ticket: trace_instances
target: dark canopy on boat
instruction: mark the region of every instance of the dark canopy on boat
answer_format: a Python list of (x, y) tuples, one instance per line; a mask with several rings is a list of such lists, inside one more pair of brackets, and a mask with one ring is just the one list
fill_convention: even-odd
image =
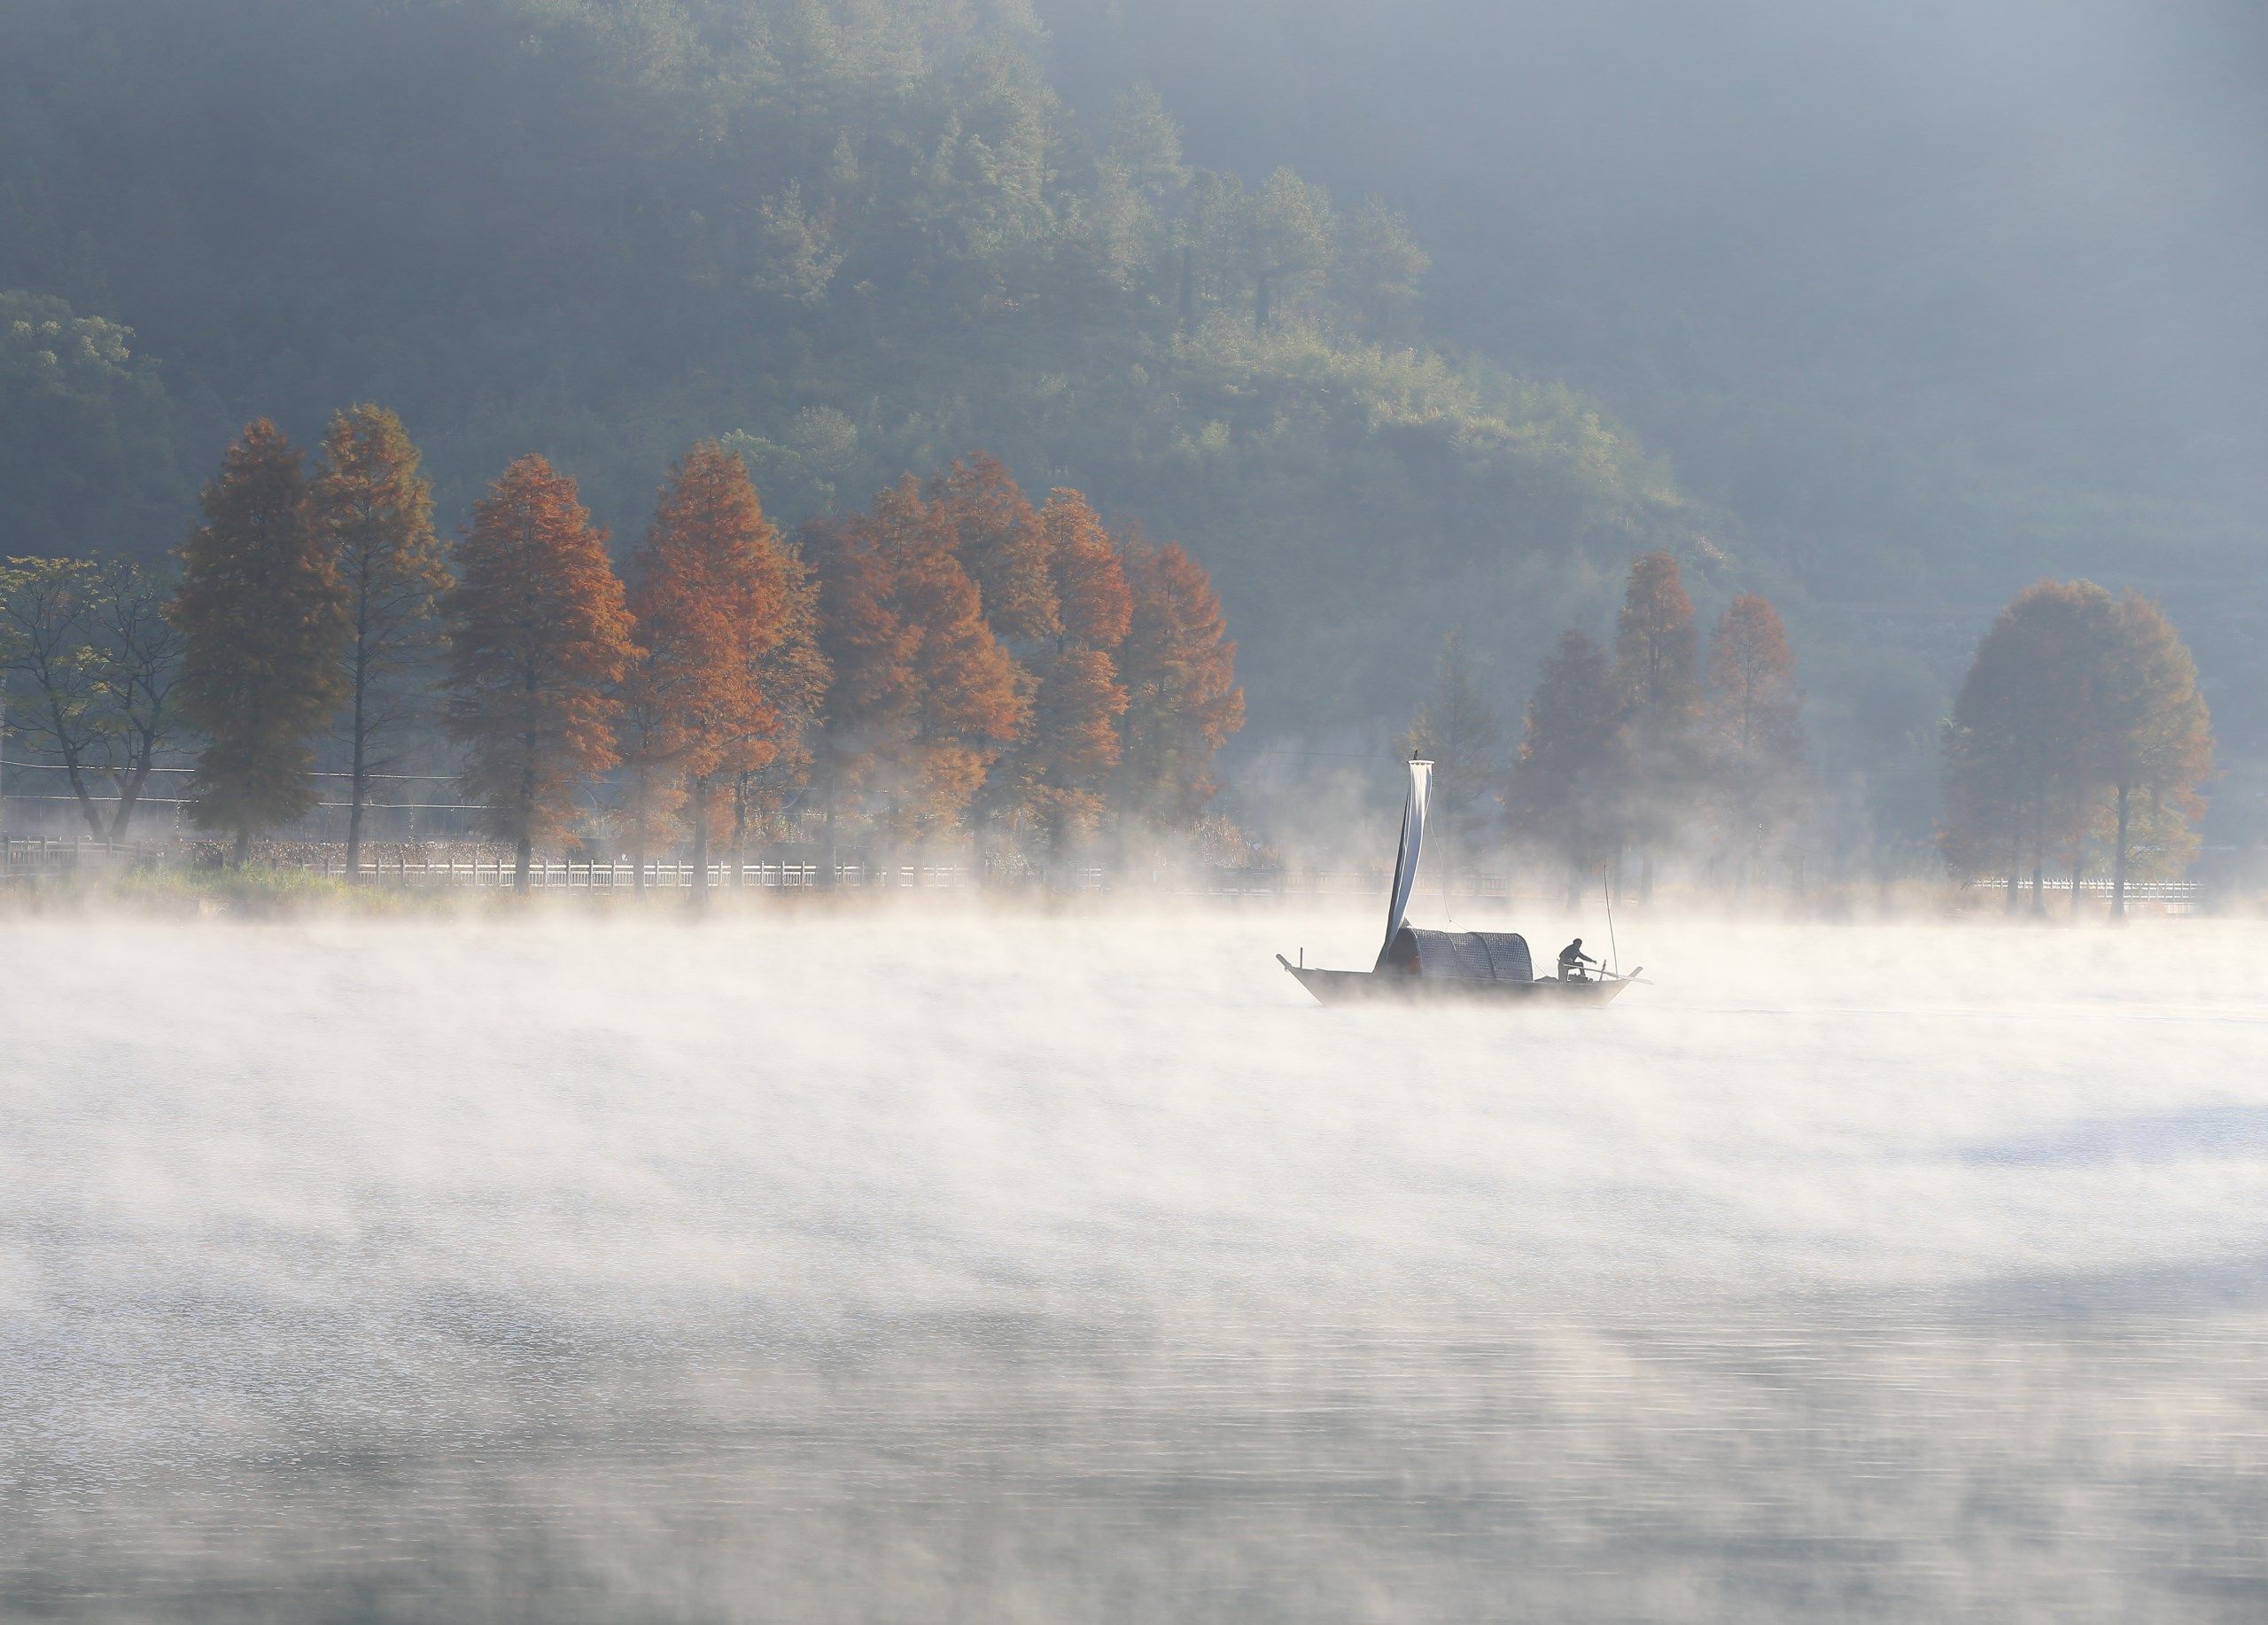
[(1516, 933), (1437, 931), (1403, 926), (1394, 934), (1378, 968), (1381, 972), (1414, 975), (1432, 979), (1526, 983), (1534, 979), (1530, 952), (1524, 937)]

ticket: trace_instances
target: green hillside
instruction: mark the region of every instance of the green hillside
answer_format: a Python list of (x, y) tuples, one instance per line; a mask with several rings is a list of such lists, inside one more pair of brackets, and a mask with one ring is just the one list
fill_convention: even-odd
[[(534, 447), (579, 475), (597, 513), (632, 533), (667, 462), (699, 435), (737, 435), (775, 511), (790, 520), (982, 444), (1037, 489), (1066, 483), (1205, 558), (1227, 596), (1259, 725), (1369, 725), (1404, 709), (1448, 619), (1489, 626), (1523, 651), (1602, 592), (1633, 550), (1689, 533), (1677, 488), (1596, 400), (1427, 347), (1411, 313), (1425, 258), (1384, 202), (1329, 196), (1289, 169), (1247, 176), (1192, 169), (1166, 110), (1138, 93), (1075, 109), (1050, 87), (1041, 30), (1011, 6), (677, 1), (637, 6), (509, 0), (323, 5), (35, 0), (0, 25), (0, 166), (12, 229), (0, 246), (0, 281), (80, 318), (131, 328), (136, 361), (93, 391), (94, 438), (136, 437), (174, 510), (94, 513), (45, 494), (6, 519), (8, 550), (114, 547), (153, 553), (178, 539), (190, 479), (244, 417), (265, 411), (303, 436), (338, 402), (372, 398), (399, 408), (426, 448), (449, 513), (509, 458)], [(172, 408), (169, 424), (141, 409), (151, 357)], [(69, 452), (39, 458), (54, 480), (75, 478)]]
[(664, 466), (701, 435), (733, 437), (778, 517), (794, 521), (983, 445), (1033, 490), (1076, 485), (1111, 517), (1186, 542), (1215, 572), (1241, 645), (1256, 749), (1288, 733), (1382, 750), (1423, 688), (1440, 634), (1464, 626), (1482, 680), (1514, 712), (1550, 638), (1572, 618), (1602, 630), (1627, 559), (1653, 545), (1679, 554), (1705, 617), (1747, 587), (1781, 602), (1795, 634), (1821, 757), (1859, 838), (1925, 839), (1934, 802), (1934, 728), (1979, 629), (2014, 587), (2046, 571), (2158, 590), (2194, 640), (2231, 758), (2256, 757), (2267, 721), (2256, 333), (2238, 274), (2268, 231), (2240, 206), (2256, 117), (2227, 72), (2124, 51), (2101, 20), (2042, 43), (2038, 6), (1991, 26), (1938, 17), (1828, 19), (1771, 0), (1677, 22), (1645, 7), (1161, 0), (14, 0), (0, 20), (0, 551), (166, 550), (185, 532), (195, 485), (239, 424), (264, 412), (304, 439), (342, 402), (394, 406), (425, 448), (447, 524), (506, 461), (532, 448), (574, 472), (620, 547), (640, 529)]

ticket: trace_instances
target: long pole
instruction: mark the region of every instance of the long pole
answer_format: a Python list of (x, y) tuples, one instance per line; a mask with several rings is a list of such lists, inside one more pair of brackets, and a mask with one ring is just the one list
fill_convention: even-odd
[(1616, 945), (1612, 910), (1612, 899), (1611, 881), (1606, 873), (1603, 870), (1602, 880), (1610, 933), (1610, 943), (1611, 955), (1614, 963), (1614, 974), (1619, 975), (1619, 948)]

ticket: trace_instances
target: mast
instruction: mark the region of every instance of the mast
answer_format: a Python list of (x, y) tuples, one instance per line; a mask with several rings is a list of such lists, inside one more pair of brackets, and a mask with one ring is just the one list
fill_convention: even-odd
[(1408, 765), (1410, 779), (1406, 798), (1385, 937), (1377, 965), (1382, 967), (1405, 918), (1416, 880), (1428, 807), (1433, 762), (1413, 758)]

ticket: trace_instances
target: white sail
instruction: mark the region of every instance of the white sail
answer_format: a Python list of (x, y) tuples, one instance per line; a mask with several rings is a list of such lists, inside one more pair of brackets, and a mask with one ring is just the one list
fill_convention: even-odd
[(1381, 964), (1402, 925), (1415, 884), (1427, 812), (1433, 763), (1422, 760), (1410, 761), (1410, 781), (1404, 812), (1385, 940), (1380, 954)]

